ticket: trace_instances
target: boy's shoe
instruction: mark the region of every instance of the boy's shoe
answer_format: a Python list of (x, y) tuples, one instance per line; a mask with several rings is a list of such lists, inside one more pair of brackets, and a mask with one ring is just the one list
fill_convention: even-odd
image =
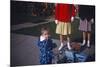
[(62, 48), (60, 51), (59, 49), (59, 54), (62, 54), (63, 53)]

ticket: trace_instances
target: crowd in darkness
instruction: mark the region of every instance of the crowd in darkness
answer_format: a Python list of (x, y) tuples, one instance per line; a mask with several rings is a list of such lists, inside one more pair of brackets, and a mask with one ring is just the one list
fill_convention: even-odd
[(43, 3), (39, 2), (41, 3), (33, 3), (32, 14), (34, 16), (50, 16), (54, 15), (54, 4), (48, 3)]
[(11, 21), (12, 23), (10, 24), (17, 24), (23, 22), (30, 21), (34, 19), (33, 17), (37, 18), (41, 18), (39, 19), (44, 18), (50, 18), (54, 16), (54, 12), (55, 4), (54, 3), (50, 3), (38, 2), (32, 2), (18, 1), (11, 1), (11, 5), (10, 3), (11, 7), (11, 19), (12, 17)]
[(54, 3), (50, 3), (36, 2), (24, 2), (20, 1), (22, 2), (16, 1), (12, 1), (11, 3), (12, 9), (13, 11), (11, 12), (14, 12), (18, 14), (23, 14), (23, 13), (27, 14), (31, 14), (35, 16), (47, 16), (52, 15), (54, 11), (54, 6), (55, 8), (54, 4), (55, 5)]

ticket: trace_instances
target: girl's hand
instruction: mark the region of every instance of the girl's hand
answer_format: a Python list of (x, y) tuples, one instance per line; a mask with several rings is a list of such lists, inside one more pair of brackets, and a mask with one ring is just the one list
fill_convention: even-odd
[(92, 25), (94, 23), (94, 19), (92, 17), (91, 21)]
[(72, 23), (74, 21), (74, 17), (72, 15), (71, 20)]
[(55, 23), (58, 24), (58, 20), (55, 20)]

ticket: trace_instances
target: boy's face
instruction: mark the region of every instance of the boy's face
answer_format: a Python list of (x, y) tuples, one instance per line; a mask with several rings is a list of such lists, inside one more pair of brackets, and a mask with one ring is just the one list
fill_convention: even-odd
[(50, 36), (48, 31), (44, 31), (43, 34), (43, 35), (47, 40), (49, 37)]

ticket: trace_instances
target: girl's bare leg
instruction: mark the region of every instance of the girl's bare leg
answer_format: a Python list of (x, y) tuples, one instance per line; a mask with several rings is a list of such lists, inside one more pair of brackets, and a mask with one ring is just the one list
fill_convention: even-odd
[(57, 49), (60, 50), (63, 48), (64, 44), (64, 40), (63, 35), (60, 35), (60, 42), (61, 44), (59, 48)]
[(83, 32), (83, 41), (82, 46), (84, 46), (86, 42), (86, 32)]
[(71, 50), (70, 41), (70, 36), (67, 36), (67, 46), (69, 50)]
[(90, 47), (90, 37), (91, 35), (89, 31), (87, 34), (87, 46)]

